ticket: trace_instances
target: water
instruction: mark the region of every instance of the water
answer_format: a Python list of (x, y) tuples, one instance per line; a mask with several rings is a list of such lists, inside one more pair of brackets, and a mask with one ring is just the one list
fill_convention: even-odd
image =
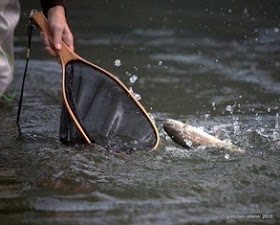
[[(61, 103), (60, 84), (60, 68), (56, 61), (43, 53), (37, 31), (32, 42), (31, 57), (21, 118), (21, 131), (16, 126), (17, 99), (5, 104), (1, 103), (0, 158), (0, 220), (2, 225), (27, 224), (212, 224), (277, 224), (280, 220), (279, 170), (280, 142), (279, 130), (280, 68), (280, 25), (278, 1), (218, 1), (214, 3), (206, 1), (96, 1), (68, 1), (69, 20), (75, 37), (76, 51), (85, 58), (105, 68), (116, 75), (129, 87), (141, 96), (141, 101), (147, 110), (152, 113), (160, 132), (161, 142), (158, 151), (150, 153), (137, 152), (131, 155), (107, 152), (96, 146), (65, 146), (58, 141), (59, 120)], [(190, 150), (184, 149), (174, 143), (163, 130), (162, 123), (168, 118), (186, 121), (224, 139), (228, 139), (247, 151), (244, 155), (228, 153), (218, 149), (202, 146)], [(30, 9), (40, 6), (26, 1), (22, 3), (22, 20), (16, 32), (16, 58), (15, 79), (9, 90), (19, 93), (25, 61), (26, 33), (26, 22)]]

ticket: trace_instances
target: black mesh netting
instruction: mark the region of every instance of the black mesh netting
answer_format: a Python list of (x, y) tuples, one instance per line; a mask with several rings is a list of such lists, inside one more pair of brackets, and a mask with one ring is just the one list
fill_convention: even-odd
[[(74, 61), (66, 65), (65, 72), (65, 87), (67, 100), (75, 116), (88, 137), (93, 142), (111, 150), (123, 151), (150, 150), (154, 147), (157, 141), (157, 136), (155, 130), (146, 116), (139, 107), (117, 82), (97, 69), (86, 64), (80, 61)], [(60, 138), (63, 142), (75, 144), (73, 143), (85, 142), (69, 115), (65, 107), (63, 106), (60, 129)]]

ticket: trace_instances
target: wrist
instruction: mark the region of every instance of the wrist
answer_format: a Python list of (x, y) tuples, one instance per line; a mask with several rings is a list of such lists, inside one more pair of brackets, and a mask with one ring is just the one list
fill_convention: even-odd
[(48, 12), (51, 8), (55, 7), (60, 6), (63, 8), (65, 8), (65, 1), (63, 0), (40, 0), (43, 11), (46, 16)]
[(59, 5), (55, 6), (54, 6), (50, 8), (49, 9), (47, 13), (48, 17), (51, 15), (58, 15), (62, 16), (61, 15), (65, 16), (65, 8), (63, 6)]

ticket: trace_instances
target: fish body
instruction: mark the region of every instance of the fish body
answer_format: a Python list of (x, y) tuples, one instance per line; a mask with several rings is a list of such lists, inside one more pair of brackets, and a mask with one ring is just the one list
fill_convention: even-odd
[(180, 145), (184, 147), (188, 147), (202, 145), (209, 145), (224, 149), (233, 152), (237, 152), (241, 153), (245, 152), (244, 150), (233, 144), (232, 144), (230, 140), (222, 140), (214, 136), (207, 133), (200, 129), (173, 119), (168, 119), (163, 123), (163, 127), (167, 134), (171, 137), (173, 141)]

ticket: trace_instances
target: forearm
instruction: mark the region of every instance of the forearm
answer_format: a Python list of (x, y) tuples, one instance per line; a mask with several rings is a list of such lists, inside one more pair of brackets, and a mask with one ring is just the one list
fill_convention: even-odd
[(65, 7), (65, 0), (40, 0), (44, 14), (47, 15), (49, 9), (55, 6), (60, 6)]

